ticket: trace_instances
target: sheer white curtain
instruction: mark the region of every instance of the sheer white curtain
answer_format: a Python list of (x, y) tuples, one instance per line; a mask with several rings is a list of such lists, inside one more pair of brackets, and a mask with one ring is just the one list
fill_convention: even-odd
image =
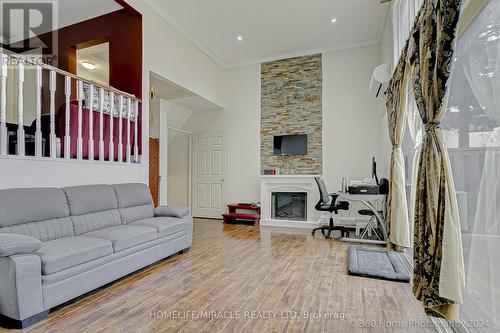
[[(497, 128), (485, 136), (483, 144), (486, 148), (482, 173), (477, 202), (471, 239), (467, 288), (474, 296), (479, 298), (492, 312), (496, 324), (500, 326), (500, 266), (497, 261), (500, 253), (500, 149), (499, 129)], [(464, 56), (463, 67), (466, 78), (478, 103), (492, 123), (499, 123), (500, 117), (500, 1), (493, 1), (483, 11), (480, 18), (479, 24), (473, 24), (463, 37)]]
[(413, 145), (412, 149), (413, 155), (411, 158), (410, 173), (411, 190), (408, 203), (409, 209), (410, 222), (411, 244), (413, 248), (414, 219), (414, 214), (416, 194), (416, 188), (415, 183), (417, 178), (418, 166), (420, 158), (422, 140), (423, 138), (423, 126), (421, 117), (416, 106), (414, 96), (411, 91), (408, 96), (407, 117), (408, 131)]
[(466, 221), (462, 228), (466, 261), (466, 295), (464, 307), (465, 314), (472, 320), (487, 319), (490, 323), (488, 332), (500, 330), (500, 169), (500, 0), (491, 0), (459, 39), (457, 47), (457, 64), (450, 89), (449, 117), (442, 122), (448, 131), (457, 133), (455, 139), (457, 148), (450, 150), (451, 162), (457, 186), (466, 196), (460, 207)]

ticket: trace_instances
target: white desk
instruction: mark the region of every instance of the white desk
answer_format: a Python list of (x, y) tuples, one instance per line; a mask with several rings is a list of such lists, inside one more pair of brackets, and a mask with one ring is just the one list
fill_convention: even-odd
[(359, 194), (339, 193), (335, 193), (339, 196), (337, 200), (342, 200), (346, 201), (363, 203), (369, 210), (373, 212), (375, 217), (377, 221), (378, 226), (382, 233), (383, 240), (372, 240), (357, 238), (342, 238), (341, 241), (356, 242), (375, 244), (387, 244), (388, 238), (386, 223), (384, 219), (380, 215), (371, 202), (381, 199), (386, 199), (386, 195), (378, 194)]

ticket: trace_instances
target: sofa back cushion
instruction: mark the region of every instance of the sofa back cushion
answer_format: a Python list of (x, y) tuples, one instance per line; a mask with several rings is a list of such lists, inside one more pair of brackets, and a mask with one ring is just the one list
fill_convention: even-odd
[(119, 184), (113, 185), (117, 197), (119, 210), (121, 218), (123, 224), (127, 224), (135, 222), (139, 220), (154, 217), (154, 206), (150, 190), (148, 186), (144, 184), (134, 183), (129, 184)]
[(113, 187), (109, 185), (88, 185), (84, 186), (80, 186), (63, 188), (67, 198), (70, 212), (70, 217), (73, 223), (74, 232), (76, 236), (108, 227), (121, 224), (117, 200)]
[(74, 236), (74, 232), (72, 223), (69, 217), (69, 209), (66, 197), (64, 193), (61, 189), (51, 188), (29, 188), (25, 189), (14, 189), (0, 190), (0, 232), (19, 234), (33, 237), (43, 241), (47, 241), (67, 237)]

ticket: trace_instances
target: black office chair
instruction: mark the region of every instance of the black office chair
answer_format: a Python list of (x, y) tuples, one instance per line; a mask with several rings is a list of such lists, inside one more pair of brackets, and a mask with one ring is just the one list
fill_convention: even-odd
[(349, 233), (348, 229), (344, 227), (334, 225), (333, 217), (333, 213), (338, 214), (339, 210), (349, 210), (349, 202), (343, 201), (337, 201), (339, 195), (335, 194), (329, 194), (323, 181), (320, 177), (315, 177), (316, 182), (318, 186), (320, 194), (320, 199), (314, 208), (318, 211), (326, 211), (330, 212), (330, 218), (328, 226), (322, 226), (313, 230), (312, 233), (313, 237), (315, 235), (316, 231), (320, 230), (325, 238), (329, 239), (331, 236), (331, 232), (336, 230), (341, 232), (342, 237), (347, 237)]

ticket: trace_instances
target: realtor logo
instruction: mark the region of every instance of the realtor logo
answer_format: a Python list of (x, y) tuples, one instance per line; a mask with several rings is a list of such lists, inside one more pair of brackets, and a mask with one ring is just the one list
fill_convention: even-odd
[(1, 20), (1, 33), (0, 42), (4, 48), (19, 54), (38, 56), (38, 58), (43, 58), (43, 62), (53, 66), (56, 58), (57, 48), (57, 0), (35, 0), (27, 1), (19, 0), (15, 1), (11, 0), (0, 0)]

